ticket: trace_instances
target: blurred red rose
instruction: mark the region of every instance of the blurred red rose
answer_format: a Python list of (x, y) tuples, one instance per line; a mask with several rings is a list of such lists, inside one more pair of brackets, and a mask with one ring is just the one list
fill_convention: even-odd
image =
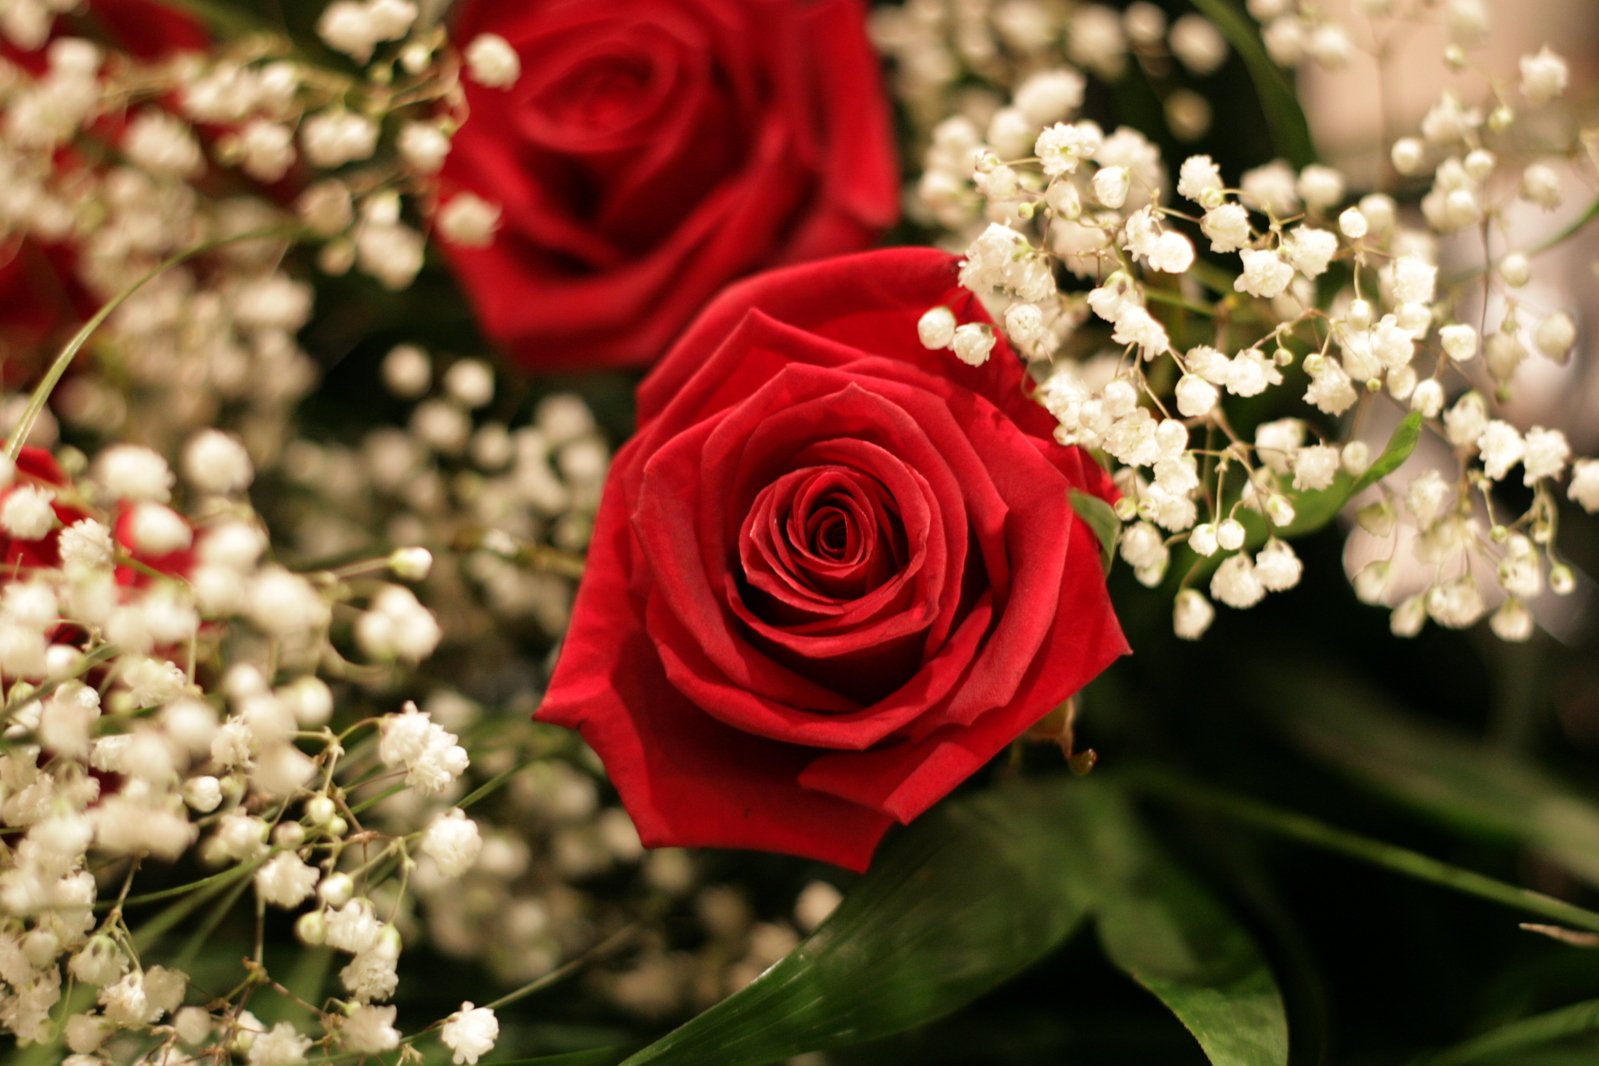
[(645, 364), (661, 356), (683, 327), (726, 282), (752, 270), (865, 248), (897, 217), (898, 181), (890, 119), (860, 0), (639, 0), (624, 5), (573, 0), (471, 0), (461, 10), (455, 35), (468, 47), (480, 33), (504, 37), (520, 57), (521, 77), (506, 90), (467, 82), (468, 117), (456, 137), (444, 171), (444, 199), (468, 191), (502, 208), (499, 229), (487, 248), (446, 244), (446, 251), (489, 336), (525, 366), (580, 368)]
[(918, 342), (917, 320), (929, 306), (949, 305), (961, 321), (987, 321), (976, 299), (956, 285), (956, 259), (929, 249), (894, 249), (770, 272), (731, 288), (695, 322), (640, 389), (638, 434), (616, 455), (570, 629), (539, 719), (579, 729), (602, 758), (646, 844), (732, 846), (796, 853), (862, 869), (889, 825), (916, 817), (1127, 650), (1106, 591), (1096, 541), (1068, 503), (1072, 487), (1114, 498), (1109, 478), (1084, 452), (1054, 443), (1051, 417), (1024, 397), (1019, 363), (1002, 341), (988, 364), (976, 369)]

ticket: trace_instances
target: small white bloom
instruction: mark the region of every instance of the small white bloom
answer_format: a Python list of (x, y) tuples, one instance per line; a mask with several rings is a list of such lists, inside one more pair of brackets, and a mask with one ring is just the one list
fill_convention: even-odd
[(401, 1035), (394, 1025), (397, 1008), (390, 1006), (374, 1006), (369, 1004), (356, 1007), (350, 1014), (339, 1031), (340, 1046), (347, 1053), (371, 1055), (395, 1049), (399, 1043)]
[(1053, 177), (1074, 172), (1082, 159), (1092, 156), (1100, 147), (1103, 135), (1101, 129), (1093, 122), (1084, 121), (1073, 124), (1056, 123), (1044, 129), (1036, 139), (1034, 151), (1047, 175)]
[(148, 110), (140, 112), (129, 124), (123, 138), (123, 150), (134, 163), (157, 175), (184, 178), (195, 177), (204, 167), (204, 158), (198, 142), (189, 127), (176, 117), (164, 111)]
[(192, 437), (184, 449), (182, 461), (184, 475), (191, 484), (203, 491), (223, 495), (239, 492), (248, 487), (254, 476), (254, 470), (248, 452), (236, 437), (215, 429), (206, 429)]
[(1275, 298), (1284, 292), (1293, 278), (1294, 269), (1275, 252), (1267, 250), (1245, 249), (1240, 252), (1245, 272), (1234, 282), (1234, 290), (1263, 298)]
[(1034, 303), (1017, 303), (1006, 309), (1004, 316), (1005, 329), (1010, 338), (1018, 345), (1030, 345), (1043, 335), (1045, 327), (1042, 310)]
[(1139, 347), (1145, 359), (1153, 359), (1170, 348), (1170, 341), (1164, 326), (1143, 307), (1136, 305), (1129, 305), (1122, 309), (1113, 331), (1112, 339), (1117, 343)]
[(487, 1007), (477, 1008), (468, 1000), (462, 1004), (461, 1009), (449, 1016), (441, 1029), (441, 1040), (453, 1053), (452, 1062), (458, 1066), (475, 1066), (480, 1057), (491, 1051), (499, 1034), (499, 1025), (493, 1011)]
[(1476, 584), (1469, 575), (1457, 580), (1433, 587), (1426, 593), (1425, 602), (1427, 613), (1437, 623), (1448, 628), (1460, 629), (1469, 627), (1480, 619), (1486, 608)]
[(1406, 256), (1394, 261), (1391, 272), (1391, 282), (1394, 299), (1399, 303), (1430, 303), (1435, 296), (1437, 267), (1415, 256)]
[(1531, 614), (1520, 601), (1513, 598), (1506, 600), (1490, 618), (1490, 627), (1493, 633), (1502, 640), (1509, 642), (1522, 642), (1531, 638), (1535, 628), (1535, 622)]
[(1193, 589), (1185, 589), (1179, 592), (1174, 602), (1173, 625), (1175, 635), (1184, 640), (1199, 640), (1208, 630), (1216, 617), (1214, 607), (1201, 593)]
[(1261, 350), (1252, 348), (1241, 352), (1230, 361), (1227, 374), (1226, 387), (1229, 393), (1243, 397), (1250, 397), (1258, 395), (1271, 385), (1281, 384), (1283, 380), (1281, 372), (1273, 361), (1267, 358)]
[(969, 323), (958, 326), (954, 332), (952, 346), (957, 357), (964, 363), (970, 366), (980, 366), (988, 360), (996, 341), (992, 328), (985, 324)]
[(1327, 488), (1331, 485), (1340, 467), (1341, 457), (1337, 448), (1325, 444), (1299, 449), (1292, 460), (1293, 486), (1296, 490), (1315, 491)]
[(1544, 163), (1535, 163), (1530, 165), (1523, 171), (1519, 193), (1522, 198), (1538, 205), (1546, 210), (1553, 210), (1559, 207), (1563, 199), (1560, 177), (1552, 167)]
[(1557, 312), (1543, 318), (1539, 323), (1534, 333), (1534, 344), (1545, 357), (1558, 362), (1563, 362), (1568, 358), (1577, 338), (1576, 326), (1571, 316), (1563, 312)]
[(1288, 233), (1283, 244), (1283, 255), (1304, 277), (1315, 278), (1325, 273), (1332, 258), (1336, 254), (1338, 244), (1336, 236), (1329, 231), (1303, 225), (1295, 228)]
[(1478, 335), (1475, 328), (1467, 324), (1456, 323), (1443, 326), (1439, 331), (1439, 339), (1450, 358), (1457, 362), (1468, 362), (1477, 355)]
[(492, 88), (507, 89), (515, 83), (521, 74), (520, 60), (515, 50), (503, 37), (493, 34), (480, 34), (468, 45), (465, 52), (468, 76), (479, 84)]
[(1201, 231), (1211, 240), (1211, 250), (1218, 252), (1228, 252), (1240, 250), (1248, 244), (1251, 238), (1248, 212), (1242, 205), (1235, 203), (1226, 203), (1213, 208), (1206, 212), (1201, 221)]
[(1336, 170), (1325, 165), (1313, 164), (1301, 170), (1297, 184), (1298, 193), (1308, 208), (1318, 212), (1327, 210), (1343, 200), (1345, 192), (1344, 177)]
[(1266, 593), (1251, 559), (1246, 554), (1236, 554), (1226, 559), (1212, 576), (1210, 586), (1211, 596), (1234, 609), (1245, 609), (1259, 603)]
[(451, 139), (435, 122), (410, 121), (402, 126), (398, 139), (397, 146), (401, 157), (412, 170), (425, 175), (437, 173), (442, 167), (451, 148)]
[(1559, 479), (1572, 452), (1563, 431), (1535, 426), (1526, 433), (1524, 441), (1524, 484), (1530, 486), (1542, 479)]
[(918, 337), (923, 346), (931, 350), (943, 350), (952, 346), (957, 324), (954, 314), (948, 307), (939, 306), (930, 309), (923, 314), (918, 321)]
[(1180, 167), (1177, 194), (1209, 208), (1217, 206), (1224, 187), (1217, 166), (1209, 155), (1195, 155), (1187, 158)]
[(1255, 558), (1255, 571), (1263, 588), (1272, 592), (1284, 591), (1298, 585), (1303, 572), (1303, 564), (1287, 543), (1275, 539), (1268, 541)]
[(1492, 420), (1486, 424), (1476, 442), (1481, 454), (1485, 473), (1491, 480), (1502, 480), (1511, 468), (1522, 460), (1525, 449), (1525, 444), (1519, 432), (1510, 424), (1500, 420)]
[(1169, 46), (1173, 54), (1194, 73), (1202, 76), (1214, 72), (1226, 60), (1228, 49), (1226, 40), (1211, 21), (1197, 14), (1189, 14), (1179, 18), (1172, 24), (1168, 37)]
[(1104, 206), (1117, 210), (1125, 203), (1130, 187), (1130, 176), (1126, 167), (1118, 166), (1100, 168), (1093, 177), (1092, 184), (1095, 197)]
[(1160, 234), (1146, 252), (1145, 258), (1152, 269), (1166, 273), (1179, 274), (1186, 272), (1194, 263), (1196, 255), (1192, 242), (1184, 235), (1175, 231), (1169, 230)]
[(325, 169), (334, 169), (348, 163), (369, 158), (375, 150), (379, 131), (375, 123), (363, 115), (341, 108), (333, 108), (316, 113), (307, 118), (301, 128), (301, 144), (307, 160), (314, 166)]
[(1565, 61), (1545, 44), (1537, 54), (1520, 57), (1521, 93), (1534, 106), (1542, 105), (1563, 94), (1568, 84), (1569, 72)]
[(1579, 459), (1573, 464), (1570, 483), (1568, 487), (1568, 497), (1591, 513), (1599, 511), (1599, 460), (1591, 459)]
[(432, 858), (445, 878), (457, 878), (469, 870), (477, 858), (483, 844), (477, 826), (459, 807), (436, 816), (424, 831), (420, 845), (421, 853)]
[(306, 1053), (311, 1045), (311, 1040), (301, 1035), (290, 1022), (279, 1022), (268, 1031), (256, 1034), (251, 1042), (246, 1058), (248, 1066), (302, 1066), (306, 1061)]
[(1358, 207), (1350, 207), (1341, 213), (1338, 218), (1339, 230), (1351, 240), (1359, 240), (1365, 237), (1371, 229), (1368, 220)]
[(35, 485), (23, 485), (9, 491), (0, 505), (0, 528), (9, 536), (19, 540), (32, 541), (44, 538), (55, 526), (56, 516), (52, 506), (54, 492)]
[(164, 458), (153, 450), (138, 445), (118, 444), (106, 449), (99, 454), (94, 464), (95, 479), (112, 499), (164, 503), (170, 499), (170, 491), (175, 479)]
[(249, 121), (238, 134), (237, 142), (241, 167), (250, 176), (268, 183), (277, 182), (287, 174), (296, 157), (293, 132), (288, 126), (261, 118), (256, 118)]
[(1028, 122), (1035, 128), (1059, 121), (1082, 105), (1086, 79), (1077, 71), (1066, 68), (1039, 72), (1028, 77), (1018, 88), (1014, 96), (1014, 106)]
[(192, 544), (193, 530), (185, 519), (169, 508), (161, 504), (145, 502), (136, 505), (132, 512), (129, 527), (129, 538), (135, 550), (151, 555), (159, 556), (187, 549)]
[(1182, 376), (1176, 385), (1175, 396), (1179, 412), (1186, 417), (1200, 417), (1206, 415), (1214, 408), (1219, 396), (1219, 391), (1216, 386), (1197, 375), (1189, 373)]
[(263, 900), (272, 905), (287, 908), (294, 908), (311, 896), (318, 878), (318, 870), (302, 861), (294, 853), (285, 851), (276, 855), (257, 871), (255, 880), (258, 892)]
[(485, 247), (492, 243), (493, 236), (500, 224), (501, 211), (499, 207), (470, 192), (464, 192), (451, 197), (440, 210), (437, 219), (440, 234), (446, 239), (465, 247)]

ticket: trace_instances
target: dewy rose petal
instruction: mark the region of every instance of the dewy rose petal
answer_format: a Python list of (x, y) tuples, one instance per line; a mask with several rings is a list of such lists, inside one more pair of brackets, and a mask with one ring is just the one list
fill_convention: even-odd
[(447, 196), (472, 193), (500, 207), (499, 225), (488, 246), (441, 242), (488, 335), (527, 368), (643, 365), (661, 357), (688, 321), (730, 280), (758, 269), (865, 248), (898, 217), (899, 179), (879, 67), (864, 32), (865, 10), (860, 0), (639, 0), (626, 4), (475, 0), (459, 6), (455, 31), (463, 42), (494, 34), (516, 51), (522, 76), (506, 88), (464, 83), (469, 115), (456, 135), (442, 175)]
[(569, 636), (539, 718), (579, 729), (600, 755), (647, 844), (745, 847), (795, 853), (862, 869), (889, 825), (914, 819), (1127, 649), (1107, 596), (1094, 536), (1069, 507), (1071, 488), (1113, 497), (1108, 477), (1082, 451), (1053, 443), (1050, 417), (1022, 395), (1019, 363), (1004, 346), (982, 367), (969, 367), (919, 341), (917, 322), (928, 306), (948, 306), (962, 323), (988, 321), (976, 299), (958, 287), (955, 258), (927, 249), (894, 249), (770, 272), (731, 288), (705, 311), (640, 389), (638, 432), (613, 465)]

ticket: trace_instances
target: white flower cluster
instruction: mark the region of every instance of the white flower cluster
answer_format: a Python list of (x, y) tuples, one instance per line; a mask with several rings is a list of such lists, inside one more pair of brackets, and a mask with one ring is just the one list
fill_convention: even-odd
[[(1026, 155), (1039, 126), (1053, 122), (1082, 103), (1086, 75), (1108, 82), (1119, 81), (1132, 65), (1160, 93), (1169, 127), (1183, 140), (1203, 135), (1211, 121), (1210, 105), (1194, 85), (1218, 72), (1230, 52), (1223, 34), (1207, 19), (1193, 12), (1173, 19), (1158, 5), (1142, 0), (1125, 5), (1045, 0), (908, 0), (902, 4), (877, 6), (872, 12), (871, 33), (880, 50), (893, 61), (895, 88), (919, 137), (947, 143), (952, 129), (943, 125), (952, 115), (976, 124), (988, 144), (1006, 160)], [(948, 226), (952, 215), (972, 208), (973, 200), (960, 194), (965, 167), (958, 163), (953, 169), (929, 167), (922, 177), (920, 205)]]
[[(1444, 257), (1443, 238), (1468, 226), (1506, 231), (1504, 217), (1529, 203), (1548, 210), (1560, 205), (1559, 157), (1581, 158), (1573, 141), (1539, 145), (1530, 156), (1506, 102), (1486, 115), (1447, 93), (1426, 117), (1419, 137), (1395, 141), (1392, 162), (1401, 175), (1430, 180), (1413, 215), (1392, 192), (1353, 193), (1338, 169), (1271, 162), (1230, 181), (1207, 155), (1190, 155), (1177, 169), (1174, 194), (1156, 148), (1134, 129), (1105, 130), (1080, 114), (1085, 76), (1078, 67), (1033, 68), (983, 123), (959, 113), (933, 128), (918, 192), (927, 213), (965, 240), (960, 283), (980, 296), (1038, 383), (1037, 398), (1058, 421), (1057, 439), (1104, 454), (1122, 491), (1120, 554), (1146, 586), (1160, 585), (1181, 550), (1173, 626), (1182, 637), (1198, 638), (1214, 618), (1213, 600), (1241, 609), (1298, 584), (1303, 568), (1287, 540), (1300, 532), (1306, 494), (1343, 493), (1376, 481), (1361, 524), (1391, 542), (1388, 555), (1355, 578), (1362, 599), (1384, 601), (1395, 570), (1428, 575), (1395, 609), (1394, 632), (1413, 635), (1427, 619), (1458, 629), (1493, 611), (1493, 630), (1504, 639), (1525, 639), (1534, 629), (1527, 601), (1547, 586), (1558, 594), (1574, 588), (1573, 572), (1555, 555), (1556, 496), (1562, 493), (1591, 511), (1599, 501), (1599, 462), (1577, 459), (1560, 429), (1518, 426), (1498, 410), (1518, 366), (1534, 355), (1563, 363), (1578, 340), (1572, 316), (1521, 298), (1532, 271), (1527, 253), (1512, 249), (1487, 261)], [(1384, 419), (1408, 412), (1454, 451), (1451, 471), (1404, 486), (1398, 478), (1363, 478), (1383, 449), (1349, 428)], [(1297, 26), (1304, 54), (1335, 65), (1353, 46), (1339, 26), (1281, 0), (1251, 0), (1250, 9), (1282, 40)], [(918, 324), (922, 344), (980, 364), (996, 347), (993, 329), (933, 307)], [(1566, 64), (1547, 47), (1521, 61), (1520, 106), (1543, 107), (1566, 90)], [(1235, 402), (1291, 389), (1308, 413), (1251, 426), (1240, 422)], [(1495, 487), (1517, 469), (1533, 503), (1511, 516)], [(1447, 4), (1455, 26), (1479, 4)]]

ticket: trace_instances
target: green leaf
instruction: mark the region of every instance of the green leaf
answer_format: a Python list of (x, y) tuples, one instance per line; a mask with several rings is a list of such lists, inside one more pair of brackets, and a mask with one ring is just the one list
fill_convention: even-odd
[(1296, 510), (1295, 521), (1279, 533), (1282, 537), (1298, 537), (1316, 531), (1332, 521), (1352, 497), (1372, 486), (1398, 469), (1413, 452), (1420, 440), (1422, 420), (1421, 412), (1410, 412), (1397, 426), (1383, 451), (1358, 478), (1341, 471), (1328, 488), (1312, 492), (1285, 492)]
[(1533, 848), (1590, 884), (1599, 886), (1599, 806), (1538, 766), (1507, 752), (1490, 748), (1468, 734), (1424, 721), (1394, 706), (1385, 696), (1305, 660), (1288, 675), (1263, 675), (1248, 682), (1244, 689), (1259, 693), (1273, 720), (1299, 748), (1376, 791), (1429, 818), (1475, 836)]
[(1069, 493), (1070, 503), (1079, 518), (1083, 520), (1094, 534), (1100, 546), (1103, 570), (1108, 574), (1113, 564), (1117, 543), (1121, 529), (1121, 522), (1116, 515), (1113, 507), (1102, 498), (1074, 488)]
[(896, 1033), (949, 1013), (1047, 954), (1091, 913), (1110, 959), (1157, 996), (1191, 1031), (1215, 1066), (1282, 1066), (1287, 1056), (1287, 1027), (1280, 994), (1252, 939), (1204, 889), (1165, 854), (1140, 826), (1126, 798), (1114, 784), (1097, 779), (1057, 779), (1007, 787), (945, 805), (899, 838), (820, 930), (748, 987), (627, 1060), (626, 1065), (715, 1062), (720, 1066), (758, 1066), (800, 1053), (844, 1046)]
[(1140, 826), (1118, 789), (1075, 788), (1073, 819), (1092, 830), (1092, 862), (1078, 868), (1080, 874), (1102, 880), (1096, 909), (1098, 936), (1110, 961), (1162, 1001), (1188, 1029), (1215, 1066), (1280, 1066), (1288, 1061), (1288, 1033), (1284, 1006), (1271, 972), (1250, 935), (1193, 877), (1172, 860)]
[(1059, 815), (1028, 794), (1006, 790), (944, 805), (892, 841), (870, 871), (820, 929), (750, 985), (626, 1060), (626, 1065), (715, 1063), (719, 1066), (759, 1066), (801, 1053), (849, 1045), (903, 1031), (956, 1010), (1049, 953), (1084, 919), (1086, 902), (1074, 889), (1073, 870), (1081, 861)]
[(1316, 162), (1317, 155), (1306, 118), (1293, 86), (1287, 75), (1266, 53), (1256, 25), (1228, 0), (1193, 0), (1194, 6), (1214, 23), (1241, 57), (1254, 84), (1278, 154), (1298, 168)]
[[(1419, 412), (1411, 412), (1403, 418), (1390, 437), (1384, 450), (1358, 478), (1341, 469), (1327, 489), (1312, 491), (1294, 491), (1285, 478), (1280, 490), (1293, 506), (1295, 513), (1293, 522), (1276, 530), (1275, 535), (1283, 539), (1294, 539), (1314, 533), (1329, 524), (1355, 495), (1369, 488), (1399, 468), (1414, 451), (1420, 439), (1422, 419)], [(1176, 576), (1186, 575), (1190, 584), (1207, 578), (1224, 560), (1226, 553), (1219, 552), (1208, 558), (1183, 548), (1169, 571)], [(1243, 550), (1253, 552), (1264, 544), (1273, 533), (1261, 512), (1239, 507), (1234, 516), (1245, 527), (1246, 537)]]
[[(1483, 1066), (1490, 1063), (1503, 1064), (1537, 1062), (1541, 1064), (1552, 1064), (1550, 1045), (1574, 1037), (1599, 1033), (1599, 1000), (1590, 1000), (1507, 1024), (1449, 1049), (1421, 1057), (1413, 1066)], [(1573, 1053), (1572, 1062), (1593, 1062), (1591, 1048)], [(1526, 1053), (1535, 1050), (1540, 1054), (1536, 1060), (1529, 1058)]]

